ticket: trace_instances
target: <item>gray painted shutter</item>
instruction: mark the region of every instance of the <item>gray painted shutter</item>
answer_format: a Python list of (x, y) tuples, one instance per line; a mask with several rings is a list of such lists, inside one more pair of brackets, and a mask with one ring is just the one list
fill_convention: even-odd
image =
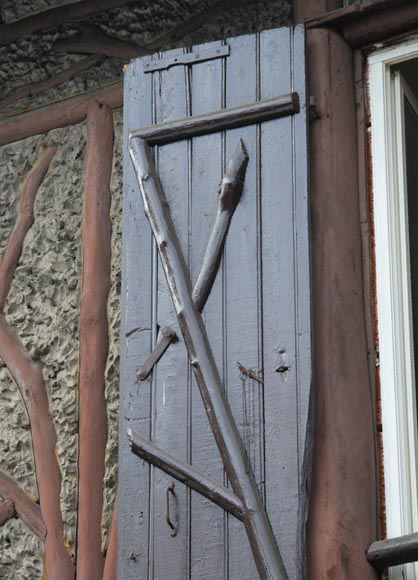
[[(172, 139), (153, 148), (155, 164), (192, 284), (196, 281), (216, 214), (219, 188), (227, 163), (241, 137), (249, 155), (242, 196), (233, 215), (217, 276), (202, 315), (209, 342), (271, 526), (290, 580), (304, 578), (304, 532), (310, 451), (311, 356), (306, 117), (304, 30), (300, 27), (279, 29), (193, 47), (192, 52), (177, 48), (158, 57), (138, 59), (127, 68), (125, 79), (125, 129), (124, 200), (119, 498), (118, 580), (253, 580), (259, 577), (243, 522), (133, 453), (127, 437), (128, 428), (227, 487), (227, 478), (188, 357), (159, 255), (145, 211), (140, 189), (128, 149), (129, 135), (137, 129), (153, 125), (168, 126), (169, 122), (297, 93), (300, 105), (299, 112), (267, 120), (235, 122), (244, 126), (219, 130), (213, 127), (208, 134)], [(138, 380), (137, 372), (161, 337), (158, 330), (166, 326), (173, 328), (180, 340), (172, 343), (146, 380)], [(166, 520), (167, 504), (177, 532), (174, 537)], [(237, 367), (237, 361), (251, 372), (246, 374)], [(166, 490), (172, 482), (175, 490)], [(170, 58), (172, 66), (164, 68)]]

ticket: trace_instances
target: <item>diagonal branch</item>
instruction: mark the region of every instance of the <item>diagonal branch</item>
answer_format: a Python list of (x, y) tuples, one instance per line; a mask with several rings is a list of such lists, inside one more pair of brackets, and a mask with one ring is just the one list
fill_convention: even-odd
[(18, 516), (28, 528), (36, 534), (40, 539), (45, 540), (46, 534), (46, 527), (41, 515), (41, 511), (39, 505), (33, 501), (23, 489), (18, 485), (16, 481), (4, 472), (0, 470), (0, 496), (5, 500), (13, 501), (14, 510)]
[(22, 188), (18, 217), (10, 237), (0, 265), (0, 312), (3, 312), (4, 308), (23, 245), (24, 239), (34, 220), (34, 216), (33, 212), (35, 199), (38, 189), (49, 167), (50, 163), (58, 148), (48, 148), (40, 157), (25, 179)]
[(89, 106), (87, 113), (87, 141), (85, 187), (83, 218), (83, 278), (80, 309), (80, 360), (79, 383), (79, 490), (77, 552), (77, 580), (102, 580), (104, 560), (101, 550), (101, 523), (103, 504), (103, 480), (105, 468), (105, 451), (107, 435), (107, 420), (105, 394), (105, 371), (108, 352), (108, 334), (107, 303), (110, 286), (111, 240), (110, 206), (111, 200), (110, 185), (113, 157), (113, 115), (109, 107), (95, 100)]
[(35, 84), (28, 84), (19, 86), (4, 98), (0, 102), (0, 110), (5, 108), (13, 104), (26, 97), (32, 97), (38, 94), (40, 94), (69, 80), (78, 75), (82, 72), (89, 69), (100, 62), (103, 58), (100, 56), (91, 56), (81, 60), (74, 64), (64, 69), (55, 75)]
[(17, 514), (15, 508), (14, 503), (11, 499), (7, 499), (0, 503), (0, 526), (2, 526), (6, 523), (11, 519), (15, 518)]
[(36, 476), (39, 490), (41, 513), (46, 526), (47, 532), (45, 543), (46, 568), (48, 580), (72, 580), (74, 571), (72, 564), (63, 542), (63, 527), (60, 506), (61, 475), (56, 455), (56, 437), (55, 428), (49, 413), (49, 403), (41, 364), (33, 362), (26, 352), (23, 344), (10, 327), (3, 315), (0, 315), (0, 356), (9, 370), (18, 386), (29, 416), (34, 454)]

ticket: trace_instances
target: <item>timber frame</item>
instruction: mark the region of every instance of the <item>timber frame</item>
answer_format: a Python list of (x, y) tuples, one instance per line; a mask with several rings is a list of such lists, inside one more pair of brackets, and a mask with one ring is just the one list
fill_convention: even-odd
[[(347, 580), (351, 578), (377, 579), (377, 570), (417, 560), (417, 535), (378, 542), (384, 533), (384, 488), (379, 457), (382, 447), (380, 428), (379, 385), (376, 367), (377, 331), (373, 242), (373, 222), (370, 212), (373, 192), (368, 135), (367, 67), (365, 58), (376, 43), (387, 44), (397, 42), (418, 30), (418, 4), (407, 0), (364, 0), (342, 8), (334, 0), (319, 2), (295, 0), (295, 22), (305, 22), (307, 30), (309, 94), (314, 96), (316, 119), (312, 121), (310, 131), (310, 176), (312, 221), (313, 319), (315, 348), (316, 422), (310, 516), (308, 525), (310, 574), (311, 579), (330, 577)], [(349, 473), (335, 467), (343, 464), (350, 466)], [(339, 214), (342, 210), (346, 218), (342, 223)], [(337, 328), (344, 329), (343, 335), (336, 333)]]

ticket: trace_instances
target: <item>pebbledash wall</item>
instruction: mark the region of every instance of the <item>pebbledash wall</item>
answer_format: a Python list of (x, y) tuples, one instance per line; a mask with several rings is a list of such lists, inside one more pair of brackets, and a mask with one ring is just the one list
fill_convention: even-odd
[[(32, 358), (42, 361), (49, 396), (50, 406), (58, 437), (57, 452), (62, 473), (61, 499), (66, 541), (72, 556), (75, 552), (77, 492), (77, 395), (79, 346), (78, 342), (81, 258), (81, 225), (84, 182), (83, 163), (86, 140), (86, 124), (81, 123), (0, 147), (0, 255), (3, 252), (17, 215), (19, 190), (25, 175), (37, 159), (43, 145), (58, 145), (58, 150), (36, 197), (34, 223), (27, 236), (4, 314), (19, 334)], [(122, 110), (114, 112), (114, 161), (111, 186), (112, 255), (111, 288), (108, 305), (110, 342), (106, 374), (108, 426), (103, 524), (103, 543), (106, 539), (117, 480), (117, 437), (118, 419), (121, 234), (122, 148)], [(0, 468), (12, 475), (27, 492), (37, 499), (28, 417), (16, 385), (4, 365), (0, 364)], [(50, 43), (74, 31), (72, 25), (58, 32), (54, 31), (21, 39), (10, 45), (0, 47), (0, 77), (2, 85), (0, 99), (19, 85), (38, 82), (80, 59), (81, 55), (56, 55), (50, 49)], [(198, 1), (158, 1), (142, 11), (134, 5), (103, 14), (93, 22), (109, 34), (141, 45), (183, 21)], [(291, 19), (290, 2), (282, 0), (264, 0), (227, 12), (177, 44), (184, 45), (290, 24)], [(0, 576), (12, 580), (35, 580), (43, 577), (42, 544), (19, 519), (12, 519), (0, 529)], [(27, 98), (1, 112), (0, 118), (27, 108), (53, 102), (115, 80), (123, 75), (123, 61), (108, 59), (69, 82), (33, 99)], [(19, 2), (3, 1), (0, 10), (4, 22), (10, 22), (36, 11), (67, 2), (32, 0)]]

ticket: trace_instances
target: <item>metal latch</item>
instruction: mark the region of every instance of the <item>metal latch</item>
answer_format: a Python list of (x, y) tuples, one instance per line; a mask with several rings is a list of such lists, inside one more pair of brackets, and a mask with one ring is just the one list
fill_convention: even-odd
[(166, 69), (174, 66), (191, 64), (211, 60), (229, 56), (230, 52), (230, 47), (227, 45), (214, 48), (193, 52), (178, 55), (147, 62), (144, 66), (144, 72), (148, 73)]

